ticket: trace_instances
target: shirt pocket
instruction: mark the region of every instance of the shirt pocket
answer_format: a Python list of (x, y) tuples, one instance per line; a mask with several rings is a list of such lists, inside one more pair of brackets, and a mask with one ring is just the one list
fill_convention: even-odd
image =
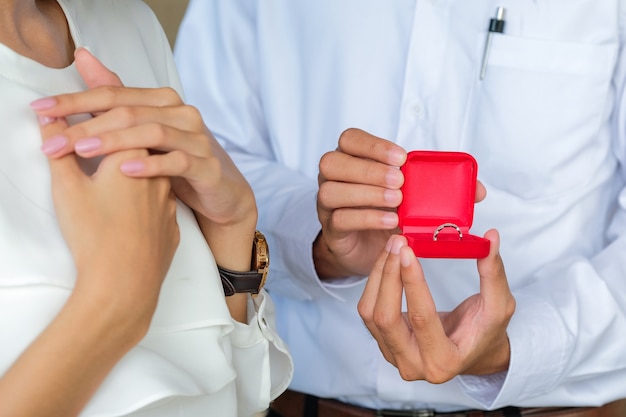
[[(526, 199), (544, 199), (563, 193), (588, 181), (610, 155), (610, 130), (609, 121), (613, 99), (611, 81), (618, 50), (617, 44), (589, 44), (540, 40), (496, 34), (493, 39), (485, 77), (481, 82), (477, 79), (470, 107), (470, 120), (466, 130), (467, 147), (479, 162), (481, 179), (490, 187), (494, 187)], [(483, 36), (476, 48), (482, 58), (484, 42)]]

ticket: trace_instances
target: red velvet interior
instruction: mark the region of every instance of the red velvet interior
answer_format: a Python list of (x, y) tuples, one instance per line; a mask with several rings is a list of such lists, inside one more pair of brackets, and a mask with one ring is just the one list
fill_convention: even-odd
[[(472, 226), (477, 173), (477, 163), (471, 155), (459, 152), (411, 151), (402, 170), (406, 179), (402, 188), (403, 200), (398, 209), (400, 227), (417, 257), (446, 258), (481, 258), (487, 256), (490, 244), (488, 240), (470, 234), (468, 229)], [(452, 223), (458, 226), (463, 234), (462, 239), (455, 227), (445, 227), (440, 229), (436, 242), (433, 238), (437, 229), (445, 223)]]
[[(455, 152), (414, 151), (409, 153), (407, 161), (402, 168), (405, 178), (405, 182), (402, 188), (403, 196), (403, 201), (398, 210), (400, 221), (400, 226), (404, 233), (433, 233), (438, 226), (445, 223), (453, 223), (460, 227), (465, 234), (471, 226), (473, 219), (477, 166), (476, 162), (472, 156), (465, 153)], [(452, 228), (445, 228), (440, 233), (458, 233)]]

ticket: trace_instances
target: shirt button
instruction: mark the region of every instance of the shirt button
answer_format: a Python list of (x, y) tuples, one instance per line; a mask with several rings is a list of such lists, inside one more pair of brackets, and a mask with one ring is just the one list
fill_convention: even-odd
[(270, 327), (269, 326), (265, 317), (260, 317), (259, 321), (258, 319), (258, 324), (261, 331), (266, 338), (271, 342), (274, 340), (274, 337)]
[(424, 118), (424, 110), (423, 106), (419, 103), (417, 103), (412, 106), (412, 111), (415, 117), (422, 119)]

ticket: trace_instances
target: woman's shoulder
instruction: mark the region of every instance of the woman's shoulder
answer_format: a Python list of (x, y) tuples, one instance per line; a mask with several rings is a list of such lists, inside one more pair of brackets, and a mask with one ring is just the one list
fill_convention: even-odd
[(77, 47), (81, 46), (89, 48), (94, 55), (110, 69), (118, 74), (125, 84), (140, 87), (159, 87), (176, 83), (175, 72), (171, 59), (171, 48), (162, 27), (151, 8), (141, 0), (57, 0), (64, 8)]
[[(155, 15), (151, 8), (142, 0), (57, 0), (66, 8), (73, 12), (77, 19), (84, 20), (97, 19), (100, 21), (116, 18), (122, 21), (132, 21), (136, 23), (140, 23), (145, 20), (152, 22), (157, 20)], [(111, 31), (117, 28), (112, 26)]]

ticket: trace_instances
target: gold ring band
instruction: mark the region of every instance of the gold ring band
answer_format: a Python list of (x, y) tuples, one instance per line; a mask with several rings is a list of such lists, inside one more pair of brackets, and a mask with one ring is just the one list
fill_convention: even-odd
[(459, 226), (453, 223), (445, 223), (438, 226), (433, 235), (433, 241), (437, 241), (439, 233), (445, 228), (447, 227), (454, 228), (457, 232), (459, 236), (459, 240), (462, 240), (463, 236), (463, 234)]

